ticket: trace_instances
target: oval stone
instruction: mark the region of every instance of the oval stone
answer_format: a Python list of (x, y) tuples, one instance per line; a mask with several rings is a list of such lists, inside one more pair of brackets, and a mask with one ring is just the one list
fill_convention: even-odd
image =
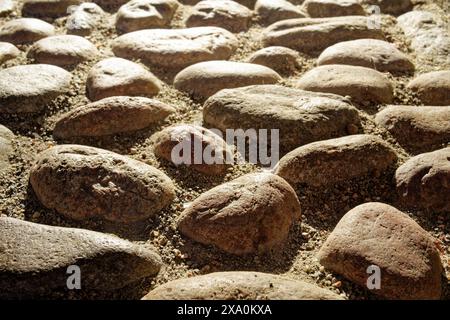
[(8, 299), (15, 298), (22, 299), (26, 297), (33, 299), (44, 297), (56, 290), (67, 289), (68, 277), (77, 273), (67, 272), (74, 269), (68, 267), (78, 266), (81, 274), (81, 290), (97, 290), (106, 291), (119, 289), (143, 279), (154, 276), (159, 272), (162, 262), (158, 254), (149, 247), (132, 243), (126, 240), (110, 235), (83, 229), (67, 228), (43, 225), (8, 217), (0, 217), (0, 241), (2, 248), (0, 252), (0, 297)]
[(216, 27), (195, 27), (197, 28), (177, 29), (157, 29), (137, 31), (122, 35), (114, 40), (112, 44), (112, 49), (115, 55), (123, 58), (134, 59), (140, 59), (147, 64), (158, 67), (180, 70), (188, 66), (199, 62), (213, 60), (227, 60), (234, 52), (238, 46), (237, 38), (231, 33), (224, 29)]
[(107, 58), (94, 65), (88, 74), (86, 84), (88, 98), (92, 101), (103, 99), (112, 96), (138, 96), (151, 97), (155, 95), (160, 91), (161, 83), (152, 73), (142, 66), (131, 61), (119, 58)]
[(203, 110), (203, 119), (205, 124), (213, 128), (217, 128), (224, 132), (228, 129), (254, 129), (279, 130), (279, 148), (280, 154), (284, 154), (302, 145), (315, 141), (357, 133), (361, 125), (357, 109), (352, 106), (345, 98), (331, 94), (310, 92), (276, 85), (259, 85), (232, 89), (225, 89), (215, 94), (205, 102)]
[(435, 150), (450, 141), (450, 106), (444, 107), (425, 107), (403, 106), (388, 106), (376, 115), (375, 121), (378, 125), (387, 129), (394, 137), (400, 145), (409, 151), (414, 153)]
[(20, 53), (19, 49), (12, 44), (7, 42), (0, 42), (0, 64), (1, 64), (7, 61), (15, 58), (19, 56), (21, 54)]
[(253, 12), (246, 7), (234, 1), (228, 0), (217, 1), (213, 0), (202, 0), (193, 7), (193, 11), (187, 18), (185, 22), (187, 27), (214, 26), (223, 28), (233, 32), (240, 32), (245, 31), (249, 28), (253, 14)]
[(441, 295), (441, 274), (443, 269), (439, 252), (435, 244), (435, 239), (406, 214), (387, 204), (371, 202), (360, 205), (346, 213), (329, 236), (318, 253), (319, 262), (326, 268), (343, 276), (361, 286), (367, 287), (369, 276), (375, 274), (373, 270), (378, 266), (381, 283), (380, 288), (371, 292), (389, 299), (439, 299)]
[(318, 57), (317, 64), (322, 65), (338, 64), (358, 66), (372, 68), (381, 72), (401, 73), (406, 72), (413, 72), (415, 68), (414, 65), (408, 57), (397, 49), (393, 44), (385, 41), (373, 39), (361, 39), (357, 40), (341, 42), (330, 47), (323, 51), (321, 55)]
[(399, 15), (413, 9), (413, 4), (411, 0), (360, 0), (362, 4), (371, 5), (375, 5), (379, 7), (380, 9), (380, 13), (385, 14)]
[(264, 25), (269, 25), (278, 21), (289, 19), (302, 18), (306, 17), (306, 14), (297, 7), (288, 1), (284, 0), (258, 0), (255, 5), (255, 10), (258, 15), (259, 21)]
[[(229, 162), (233, 163), (234, 157), (232, 147), (226, 144), (222, 137), (212, 131), (197, 125), (177, 125), (165, 129), (155, 134), (152, 138), (154, 142), (153, 145), (154, 151), (157, 156), (172, 162), (176, 165), (185, 164), (197, 171), (207, 174), (214, 175), (220, 175), (225, 173), (230, 166)], [(182, 147), (182, 149), (175, 153), (177, 146)], [(187, 150), (189, 154), (183, 154)], [(177, 157), (175, 160), (172, 153)], [(212, 158), (205, 159), (205, 156)]]
[(60, 36), (53, 36), (42, 39), (38, 41), (32, 46), (28, 52), (28, 57), (35, 60), (36, 62), (41, 63), (51, 64), (59, 66), (64, 66), (77, 64), (94, 58), (100, 54), (95, 46), (95, 45), (88, 40), (79, 36), (71, 35), (62, 35)]
[(37, 19), (33, 18), (21, 18), (17, 19), (11, 20), (3, 24), (0, 28), (0, 41), (9, 42), (15, 44), (24, 44), (34, 42), (40, 39), (44, 38), (48, 36), (54, 35), (55, 29), (52, 25), (42, 20)]
[(49, 149), (39, 154), (30, 174), (31, 185), (41, 203), (47, 208), (52, 209), (69, 218), (77, 220), (96, 218), (125, 223), (143, 220), (157, 213), (171, 203), (175, 196), (174, 184), (164, 173), (149, 165), (106, 150), (78, 145), (60, 145)]
[(410, 159), (397, 169), (395, 178), (399, 196), (402, 202), (407, 206), (412, 207), (429, 209), (435, 211), (450, 212), (450, 146), (433, 152), (421, 154)]
[(171, 114), (175, 112), (174, 108), (159, 101), (143, 97), (136, 97), (114, 96), (77, 108), (63, 115), (56, 123), (53, 133), (54, 137), (60, 139), (65, 139), (73, 137), (94, 137), (112, 135), (140, 130), (150, 126), (164, 119)]
[(296, 82), (296, 87), (305, 90), (319, 92), (327, 92), (345, 96), (351, 96), (352, 101), (360, 104), (373, 103), (381, 104), (392, 102), (394, 97), (392, 85), (387, 77), (378, 71), (368, 68), (356, 66), (338, 65), (323, 65), (315, 68), (307, 72)]
[(426, 105), (435, 106), (450, 106), (450, 70), (445, 70), (441, 71), (438, 71), (426, 73), (419, 76), (413, 80), (408, 84), (408, 88), (413, 91), (418, 95), (420, 100)]
[(264, 31), (262, 41), (265, 47), (270, 46), (282, 46), (297, 50), (301, 52), (312, 53), (319, 52), (330, 46), (339, 42), (367, 38), (382, 39), (383, 35), (380, 29), (371, 27), (371, 24), (367, 17), (361, 16), (346, 16), (344, 17), (318, 18), (309, 18), (293, 19), (277, 22), (270, 26)]
[(274, 84), (282, 78), (273, 70), (264, 66), (248, 63), (224, 61), (209, 61), (199, 63), (186, 68), (176, 75), (174, 82), (174, 86), (179, 90), (185, 92), (198, 99), (202, 100), (207, 98), (219, 91), (223, 89), (241, 87), (252, 85), (265, 84)]
[(339, 138), (311, 143), (293, 150), (282, 158), (275, 169), (275, 173), (286, 179), (289, 183), (294, 184), (301, 183), (316, 187), (333, 185), (333, 184), (368, 175), (377, 176), (395, 164), (397, 156), (393, 148), (377, 136), (363, 134), (361, 135), (352, 135)]
[(157, 287), (145, 296), (142, 300), (340, 300), (343, 298), (330, 291), (308, 283), (303, 281), (294, 280), (271, 274), (257, 272), (239, 271), (232, 272), (219, 272), (172, 281)]
[(126, 33), (144, 29), (157, 28), (168, 26), (179, 5), (176, 0), (132, 0), (122, 6), (117, 13), (116, 18), (116, 29), (120, 32)]
[(282, 75), (290, 75), (297, 71), (300, 66), (298, 60), (301, 58), (297, 51), (288, 48), (282, 47), (268, 47), (260, 50), (252, 54), (248, 59), (249, 63), (259, 64), (270, 68)]
[(38, 112), (45, 109), (46, 105), (59, 96), (66, 93), (70, 90), (70, 85), (72, 77), (70, 73), (63, 69), (53, 65), (38, 64), (34, 65), (22, 65), (0, 70), (0, 113), (25, 113)]
[(306, 0), (303, 4), (303, 9), (307, 12), (309, 16), (313, 18), (328, 17), (333, 17), (357, 15), (365, 16), (365, 11), (361, 5), (359, 0)]
[(184, 235), (198, 242), (208, 245), (213, 245), (229, 253), (237, 255), (244, 255), (269, 250), (281, 244), (286, 240), (291, 226), (299, 219), (301, 214), (300, 204), (292, 187), (281, 177), (268, 173), (255, 173), (246, 175), (211, 189), (193, 201), (181, 215), (178, 225), (180, 232)]
[(23, 16), (44, 17), (49, 17), (54, 18), (66, 15), (69, 7), (82, 3), (85, 0), (23, 0), (22, 13)]

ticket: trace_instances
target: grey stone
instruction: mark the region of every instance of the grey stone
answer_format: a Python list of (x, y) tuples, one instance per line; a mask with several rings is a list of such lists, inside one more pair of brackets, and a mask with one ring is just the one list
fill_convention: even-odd
[(70, 10), (70, 14), (66, 21), (67, 33), (81, 36), (85, 36), (90, 35), (105, 14), (103, 10), (99, 6), (94, 3), (89, 3), (87, 2), (75, 7)]

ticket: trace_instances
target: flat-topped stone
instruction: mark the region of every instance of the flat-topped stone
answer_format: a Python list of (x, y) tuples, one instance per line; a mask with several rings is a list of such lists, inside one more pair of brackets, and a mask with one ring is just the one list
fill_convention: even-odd
[(264, 31), (262, 39), (264, 46), (283, 46), (303, 52), (315, 52), (323, 50), (328, 47), (339, 42), (367, 38), (382, 39), (383, 35), (381, 30), (376, 28), (371, 28), (368, 18), (363, 16), (347, 16), (345, 17), (319, 18), (309, 18), (293, 19), (277, 22), (270, 26)]
[(257, 51), (250, 56), (247, 61), (251, 63), (258, 64), (268, 67), (272, 69), (282, 75), (290, 75), (294, 73), (298, 70), (300, 66), (299, 62), (300, 56), (298, 52), (294, 50), (284, 47), (279, 47), (276, 46), (272, 47), (267, 47)]
[(86, 83), (87, 93), (88, 98), (92, 101), (98, 100), (112, 96), (138, 96), (151, 97), (155, 95), (160, 91), (161, 85), (160, 81), (149, 71), (141, 65), (125, 59), (119, 58), (107, 58), (94, 65), (89, 72)]
[(48, 36), (54, 35), (55, 31), (54, 26), (42, 20), (33, 18), (19, 18), (17, 19), (11, 20), (3, 24), (0, 28), (0, 41), (9, 42), (15, 44), (22, 44), (34, 42), (40, 39), (44, 38)]
[(148, 293), (142, 300), (341, 300), (342, 297), (330, 291), (308, 283), (303, 281), (294, 280), (271, 274), (257, 272), (239, 271), (232, 272), (218, 272), (205, 275), (172, 281), (158, 287)]
[(265, 25), (269, 25), (278, 21), (289, 19), (301, 18), (305, 18), (306, 14), (297, 7), (289, 2), (285, 0), (258, 0), (255, 5), (255, 10), (258, 16), (260, 22)]
[(422, 74), (417, 77), (410, 82), (407, 87), (416, 93), (421, 101), (426, 105), (435, 106), (450, 106), (450, 70), (445, 70), (441, 71), (436, 71)]
[(314, 142), (300, 147), (290, 152), (282, 158), (280, 160), (274, 172), (293, 184), (305, 184), (316, 187), (326, 187), (334, 184), (369, 175), (378, 176), (389, 168), (394, 166), (397, 159), (397, 156), (393, 148), (377, 136), (364, 134), (358, 135), (351, 135), (343, 137), (321, 141)]
[(413, 9), (413, 4), (411, 0), (359, 0), (362, 4), (369, 5), (375, 5), (379, 7), (380, 9), (380, 13), (385, 14), (399, 15), (404, 13)]
[(440, 62), (450, 65), (450, 36), (448, 30), (448, 23), (442, 20), (437, 14), (426, 11), (411, 11), (400, 16), (396, 19), (398, 24), (405, 34), (411, 41), (411, 47), (420, 59), (430, 65), (434, 66)]
[(115, 39), (112, 44), (112, 49), (115, 55), (123, 58), (132, 59), (140, 59), (144, 62), (153, 66), (180, 70), (188, 66), (199, 62), (213, 60), (227, 60), (237, 48), (238, 44), (237, 39), (233, 34), (224, 29), (216, 27), (194, 27), (196, 28), (178, 29), (157, 29), (136, 31), (121, 36)]
[(305, 90), (319, 92), (327, 92), (337, 94), (344, 96), (351, 96), (351, 100), (359, 104), (374, 103), (380, 104), (392, 102), (394, 97), (393, 92), (393, 87), (388, 78), (378, 71), (368, 68), (356, 66), (340, 65), (324, 65), (315, 68), (304, 74), (296, 83), (296, 87)]
[(360, 120), (357, 109), (351, 105), (345, 98), (333, 94), (319, 93), (284, 87), (277, 85), (258, 85), (233, 89), (224, 89), (211, 97), (204, 103), (203, 116), (204, 123), (213, 128), (221, 129), (224, 133), (226, 129), (265, 129), (269, 130), (274, 129), (279, 129), (279, 140), (280, 154), (284, 154), (300, 146), (314, 141), (327, 139), (357, 133), (360, 126)]
[(223, 89), (241, 87), (252, 85), (265, 84), (273, 84), (282, 79), (275, 71), (267, 67), (255, 64), (239, 62), (221, 61), (208, 61), (195, 64), (186, 68), (176, 75), (174, 82), (174, 86), (179, 90), (186, 92), (194, 97), (202, 100), (206, 99), (217, 92)]

